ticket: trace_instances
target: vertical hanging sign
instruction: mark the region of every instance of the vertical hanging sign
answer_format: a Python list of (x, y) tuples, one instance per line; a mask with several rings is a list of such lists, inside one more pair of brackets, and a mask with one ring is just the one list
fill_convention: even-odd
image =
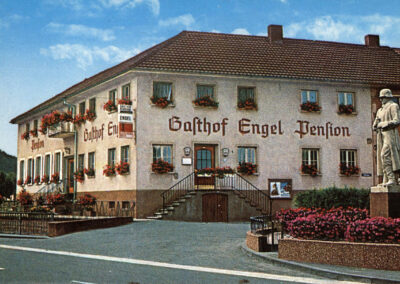
[(134, 137), (134, 131), (133, 127), (134, 123), (133, 119), (133, 113), (132, 106), (130, 105), (118, 105), (118, 120), (119, 128), (118, 126), (119, 134), (119, 138), (124, 138), (133, 139)]

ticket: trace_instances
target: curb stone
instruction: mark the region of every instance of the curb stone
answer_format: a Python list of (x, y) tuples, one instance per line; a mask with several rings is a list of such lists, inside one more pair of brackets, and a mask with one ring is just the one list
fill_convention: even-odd
[(335, 271), (314, 266), (312, 264), (308, 264), (285, 260), (272, 256), (278, 254), (274, 253), (268, 253), (269, 255), (265, 253), (260, 253), (252, 250), (247, 247), (244, 242), (241, 246), (241, 250), (245, 253), (250, 256), (254, 256), (267, 261), (273, 264), (287, 267), (288, 268), (296, 269), (301, 271), (310, 273), (315, 275), (337, 280), (360, 281), (367, 283), (400, 283), (400, 279), (396, 280), (388, 278), (376, 277), (372, 276)]

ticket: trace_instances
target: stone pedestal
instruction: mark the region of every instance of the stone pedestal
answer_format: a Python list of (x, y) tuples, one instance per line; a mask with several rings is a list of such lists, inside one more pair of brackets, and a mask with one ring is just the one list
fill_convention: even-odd
[(370, 217), (376, 217), (380, 216), (383, 217), (400, 218), (400, 185), (395, 185), (391, 186), (379, 186), (371, 187), (370, 200)]

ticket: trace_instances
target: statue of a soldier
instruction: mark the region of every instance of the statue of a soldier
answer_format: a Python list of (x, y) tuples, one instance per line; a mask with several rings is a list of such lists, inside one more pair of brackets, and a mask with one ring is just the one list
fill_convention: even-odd
[(397, 128), (400, 124), (400, 120), (399, 105), (391, 100), (393, 97), (390, 89), (382, 89), (379, 94), (379, 98), (382, 103), (382, 107), (377, 112), (375, 120), (373, 124), (373, 128), (377, 133), (377, 176), (383, 176), (383, 182), (381, 185), (387, 186), (396, 184), (396, 179), (395, 172), (400, 171), (400, 138)]

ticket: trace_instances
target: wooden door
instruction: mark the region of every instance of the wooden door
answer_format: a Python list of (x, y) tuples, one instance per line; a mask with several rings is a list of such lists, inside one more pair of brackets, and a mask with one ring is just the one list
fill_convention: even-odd
[(228, 222), (228, 196), (224, 194), (214, 193), (204, 194), (202, 197), (202, 222)]
[(74, 192), (74, 159), (72, 158), (67, 160), (67, 175), (66, 186), (69, 194)]
[[(211, 145), (195, 145), (195, 151), (194, 155), (195, 159), (195, 170), (199, 170), (207, 168), (215, 168), (215, 146)], [(201, 186), (201, 188), (214, 188), (215, 182), (215, 176), (211, 175), (203, 174), (201, 175), (196, 175), (195, 179), (195, 183), (197, 186)]]

